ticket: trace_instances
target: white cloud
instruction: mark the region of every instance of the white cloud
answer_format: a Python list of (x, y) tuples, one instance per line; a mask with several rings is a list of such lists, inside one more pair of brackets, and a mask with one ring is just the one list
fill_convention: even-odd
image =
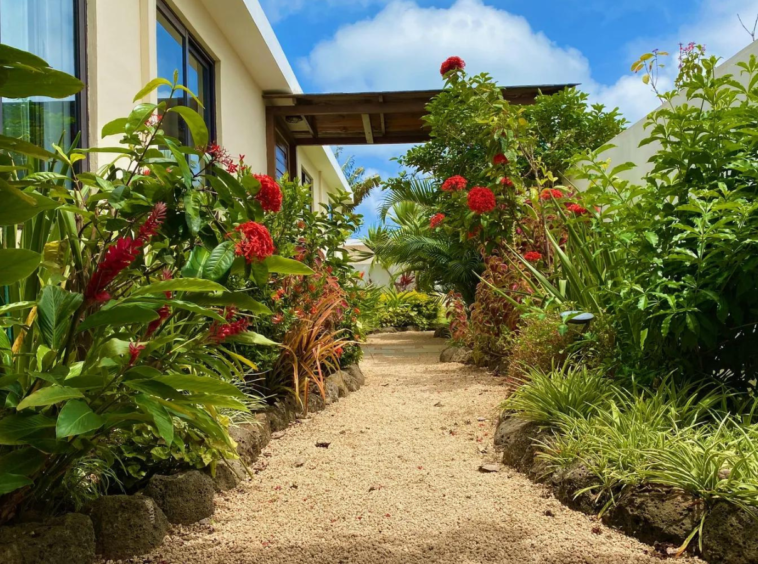
[[(301, 70), (322, 91), (363, 91), (438, 88), (442, 86), (438, 65), (448, 56), (457, 55), (467, 61), (467, 70), (472, 73), (488, 72), (502, 85), (580, 83), (593, 99), (611, 107), (620, 107), (625, 116), (632, 121), (639, 119), (659, 104), (649, 87), (642, 84), (641, 77), (627, 72), (632, 59), (619, 62), (620, 71), (625, 73), (613, 84), (601, 84), (593, 80), (589, 60), (574, 47), (558, 44), (540, 32), (533, 30), (525, 18), (487, 5), (481, 0), (458, 0), (448, 8), (421, 7), (412, 0), (394, 0), (373, 17), (344, 26), (331, 38), (316, 45), (309, 55), (298, 62)], [(643, 38), (629, 46), (630, 57), (660, 46), (671, 53), (659, 85), (664, 90), (672, 86), (677, 64), (678, 43), (693, 41), (706, 44), (709, 53), (730, 57), (751, 41), (736, 19), (738, 12), (750, 26), (758, 10), (758, 0), (704, 0), (693, 22), (682, 26), (667, 37)], [(368, 155), (379, 157), (393, 156), (403, 152), (394, 147), (375, 146), (363, 150)], [(327, 2), (337, 2), (345, 0), (321, 0)]]

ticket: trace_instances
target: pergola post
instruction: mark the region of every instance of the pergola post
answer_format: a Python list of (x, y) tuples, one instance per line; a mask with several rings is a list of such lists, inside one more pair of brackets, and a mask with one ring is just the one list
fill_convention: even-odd
[(267, 174), (274, 179), (276, 176), (276, 139), (275, 116), (273, 115), (272, 108), (268, 107), (266, 109), (266, 142)]

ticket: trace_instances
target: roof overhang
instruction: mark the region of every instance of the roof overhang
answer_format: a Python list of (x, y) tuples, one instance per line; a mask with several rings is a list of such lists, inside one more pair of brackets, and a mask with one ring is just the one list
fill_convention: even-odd
[[(425, 90), (421, 91), (407, 91), (319, 94), (298, 94), (266, 93), (264, 97), (270, 118), (287, 131), (297, 145), (347, 145), (421, 143), (429, 140), (429, 130), (423, 118), (427, 114), (426, 106), (443, 90)], [(533, 104), (538, 95), (551, 95), (577, 84), (514, 86), (502, 88), (503, 98), (512, 104), (521, 105)]]

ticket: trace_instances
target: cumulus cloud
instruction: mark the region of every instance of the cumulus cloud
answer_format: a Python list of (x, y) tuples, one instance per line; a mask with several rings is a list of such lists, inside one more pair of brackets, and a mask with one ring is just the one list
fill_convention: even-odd
[(343, 10), (360, 10), (375, 4), (384, 4), (389, 0), (261, 0), (261, 4), (268, 18), (272, 23), (276, 23), (298, 13), (305, 12), (312, 14), (323, 14), (324, 10), (336, 8)]
[[(638, 76), (625, 72), (614, 84), (601, 84), (593, 79), (589, 61), (581, 52), (569, 45), (561, 45), (531, 27), (525, 18), (485, 4), (482, 0), (457, 0), (449, 8), (423, 7), (411, 0), (393, 0), (375, 16), (342, 27), (331, 38), (316, 45), (308, 56), (297, 62), (301, 70), (319, 89), (326, 91), (361, 91), (440, 88), (442, 84), (438, 71), (441, 61), (452, 55), (461, 56), (467, 63), (467, 70), (474, 73), (488, 72), (502, 85), (578, 83), (593, 99), (611, 107), (618, 106), (630, 121), (639, 119), (657, 106), (657, 98)], [(695, 41), (706, 44), (710, 53), (729, 57), (748, 44), (750, 38), (742, 29), (736, 16), (739, 12), (750, 25), (758, 10), (758, 0), (703, 0), (694, 21), (673, 31), (668, 37), (643, 39), (628, 49), (635, 54), (657, 47), (668, 50), (672, 55), (661, 78), (660, 87), (665, 90), (673, 84), (679, 42)], [(375, 147), (368, 150), (375, 156), (398, 153), (392, 148)], [(626, 72), (631, 59), (620, 63)], [(343, 0), (322, 0), (328, 2), (338, 2)]]

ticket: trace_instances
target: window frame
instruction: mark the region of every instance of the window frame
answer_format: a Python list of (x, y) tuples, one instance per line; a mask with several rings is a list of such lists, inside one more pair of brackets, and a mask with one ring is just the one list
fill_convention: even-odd
[[(283, 147), (286, 160), (284, 174), (278, 175), (279, 171), (277, 169), (274, 174), (279, 176), (274, 180), (278, 180), (285, 174), (291, 174), (292, 162), (292, 147), (290, 143), (281, 132), (277, 127), (275, 135), (275, 166), (276, 164), (276, 150)], [(291, 177), (290, 180), (294, 180)]]
[[(182, 66), (183, 86), (188, 87), (189, 67), (190, 56), (194, 56), (199, 62), (207, 67), (209, 79), (208, 99), (204, 102), (205, 114), (201, 116), (205, 119), (210, 142), (216, 142), (217, 138), (216, 115), (216, 62), (193, 36), (185, 25), (169, 6), (165, 0), (157, 0), (157, 12), (162, 15), (182, 38)], [(183, 99), (182, 105), (191, 107), (189, 103), (190, 97), (186, 91), (180, 91)], [(191, 145), (191, 136), (188, 129), (184, 129), (186, 138), (181, 140), (186, 145)], [(157, 34), (157, 26), (161, 24), (156, 19), (156, 36)], [(164, 77), (171, 80), (172, 77)]]
[[(88, 98), (87, 94), (88, 86), (88, 53), (87, 44), (88, 40), (87, 29), (87, 0), (71, 0), (73, 5), (74, 42), (72, 46), (74, 53), (75, 76), (84, 84), (84, 89), (75, 95), (74, 105), (76, 113), (74, 127), (74, 135), (80, 133), (79, 148), (89, 148), (89, 129)], [(0, 97), (0, 132), (3, 127), (3, 98)], [(84, 162), (89, 163), (89, 155)]]

